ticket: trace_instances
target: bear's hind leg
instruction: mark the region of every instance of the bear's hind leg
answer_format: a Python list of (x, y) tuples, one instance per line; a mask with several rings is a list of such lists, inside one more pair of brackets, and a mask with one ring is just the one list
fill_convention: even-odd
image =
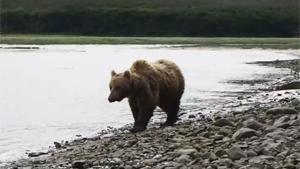
[(167, 119), (164, 124), (161, 125), (163, 126), (170, 126), (174, 125), (174, 123), (178, 120), (178, 116), (177, 116), (179, 111), (180, 101), (178, 100), (175, 101), (165, 106), (164, 110), (167, 114)]

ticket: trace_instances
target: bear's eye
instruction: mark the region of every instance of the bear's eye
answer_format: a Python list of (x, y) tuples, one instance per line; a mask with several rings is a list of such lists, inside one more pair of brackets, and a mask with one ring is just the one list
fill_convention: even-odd
[(113, 89), (117, 90), (121, 89), (117, 86)]

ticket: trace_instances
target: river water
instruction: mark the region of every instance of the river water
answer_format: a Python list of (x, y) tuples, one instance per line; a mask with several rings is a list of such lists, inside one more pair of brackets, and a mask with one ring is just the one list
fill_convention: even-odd
[(223, 103), (214, 102), (224, 96), (215, 93), (244, 91), (252, 87), (248, 85), (237, 85), (223, 82), (234, 79), (254, 79), (266, 73), (287, 73), (288, 70), (265, 67), (244, 63), (254, 61), (296, 58), (296, 50), (237, 49), (215, 48), (184, 48), (165, 45), (47, 45), (41, 46), (35, 45), (33, 49), (20, 48), (16, 45), (0, 45), (0, 164), (12, 160), (24, 157), (26, 152), (44, 150), (55, 141), (74, 139), (76, 135), (91, 136), (108, 126), (119, 127), (132, 122), (132, 116), (126, 100), (122, 102), (110, 104), (107, 100), (109, 92), (108, 84), (110, 77), (110, 71), (114, 69), (118, 72), (128, 69), (135, 60), (140, 59), (151, 61), (163, 58), (176, 62), (182, 70), (186, 80), (186, 89), (182, 101), (182, 109), (188, 111), (203, 110), (213, 102), (215, 105)]

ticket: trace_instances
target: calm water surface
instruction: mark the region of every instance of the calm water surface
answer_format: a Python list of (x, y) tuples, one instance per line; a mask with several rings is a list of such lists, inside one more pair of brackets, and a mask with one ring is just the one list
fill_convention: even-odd
[(12, 160), (25, 156), (25, 152), (45, 149), (55, 141), (73, 139), (77, 133), (86, 136), (90, 136), (109, 126), (118, 127), (132, 122), (132, 116), (126, 100), (119, 103), (109, 104), (107, 98), (109, 93), (108, 84), (110, 77), (110, 72), (113, 68), (118, 72), (126, 70), (136, 59), (145, 59), (151, 61), (163, 58), (176, 62), (181, 68), (186, 79), (186, 90), (182, 100), (182, 106), (186, 111), (190, 107), (204, 108), (210, 104), (209, 100), (218, 98), (217, 92), (240, 91), (246, 90), (247, 86), (240, 86), (231, 84), (221, 83), (230, 79), (251, 79), (266, 73), (284, 73), (288, 70), (245, 64), (243, 63), (252, 61), (296, 58), (295, 53), (300, 52), (295, 50), (275, 51), (277, 50), (243, 49), (175, 48), (165, 45), (58, 45), (35, 46), (40, 49), (12, 49), (10, 45), (1, 45), (0, 53), (0, 164)]

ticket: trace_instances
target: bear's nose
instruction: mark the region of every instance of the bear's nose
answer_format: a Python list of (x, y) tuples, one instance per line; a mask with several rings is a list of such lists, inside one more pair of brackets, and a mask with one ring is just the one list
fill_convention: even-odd
[(108, 100), (110, 103), (115, 101), (114, 96), (113, 98), (111, 94), (108, 98)]

